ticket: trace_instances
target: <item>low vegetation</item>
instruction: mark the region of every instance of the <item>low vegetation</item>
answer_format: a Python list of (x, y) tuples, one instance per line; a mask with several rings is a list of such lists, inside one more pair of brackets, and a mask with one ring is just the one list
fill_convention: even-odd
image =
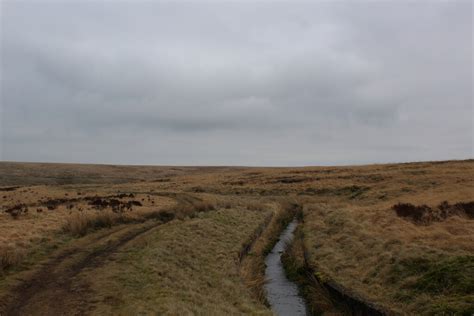
[(470, 219), (474, 219), (474, 201), (463, 203), (457, 203), (453, 205), (446, 201), (444, 201), (436, 207), (432, 207), (425, 205), (416, 206), (409, 203), (398, 203), (392, 207), (396, 212), (399, 217), (405, 218), (410, 220), (417, 224), (429, 224), (433, 222), (438, 222), (443, 221), (452, 216), (457, 216), (466, 217)]
[(323, 284), (326, 280), (320, 275), (316, 274), (307, 264), (305, 257), (305, 249), (303, 243), (304, 237), (301, 225), (295, 230), (294, 242), (288, 246), (281, 258), (288, 279), (296, 283), (299, 287), (299, 292), (301, 296), (305, 298), (308, 310), (312, 315), (330, 314), (338, 315), (342, 313), (351, 314), (351, 310), (345, 306), (343, 302), (333, 298)]
[[(190, 203), (179, 203), (171, 207), (140, 213), (124, 212), (122, 208), (118, 209), (113, 206), (122, 204), (119, 202), (111, 204), (108, 203), (100, 203), (99, 211), (87, 212), (75, 212), (66, 218), (66, 222), (63, 227), (64, 231), (75, 236), (84, 236), (88, 232), (103, 228), (109, 228), (114, 225), (132, 223), (139, 223), (148, 220), (158, 220), (162, 222), (167, 222), (176, 218), (181, 219), (191, 216), (195, 216), (196, 213), (209, 211), (216, 209), (212, 203), (201, 201)], [(106, 210), (110, 204), (113, 210)], [(128, 201), (122, 205), (131, 205)]]
[(0, 248), (0, 271), (2, 271), (18, 264), (25, 258), (25, 251), (11, 246), (4, 246)]
[[(317, 288), (317, 283), (334, 285), (346, 295), (393, 313), (408, 314), (472, 314), (474, 303), (473, 257), (474, 253), (474, 160), (362, 166), (290, 168), (170, 167), (149, 167), (0, 163), (0, 305), (15, 312), (15, 306), (24, 306), (23, 312), (34, 311), (52, 314), (62, 309), (89, 314), (124, 314), (132, 312), (175, 314), (268, 314), (263, 287), (264, 258), (274, 244), (279, 233), (296, 213), (302, 219), (295, 241), (283, 257), (290, 277), (298, 282), (313, 312), (331, 312), (341, 308), (323, 287)], [(58, 295), (64, 296), (65, 305), (47, 305)], [(343, 304), (342, 309), (352, 310)]]
[(109, 228), (114, 225), (121, 223), (126, 223), (130, 220), (122, 214), (118, 214), (114, 212), (110, 211), (102, 211), (104, 212), (84, 213), (75, 213), (67, 218), (63, 228), (65, 232), (69, 233), (75, 236), (84, 236), (89, 230), (94, 229), (105, 228)]
[(473, 166), (471, 162), (441, 164), (431, 163), (377, 167), (379, 175), (390, 174), (389, 178), (355, 199), (347, 196), (320, 198), (308, 197), (305, 203), (303, 232), (305, 255), (311, 268), (319, 279), (338, 285), (340, 289), (366, 302), (371, 302), (383, 310), (398, 313), (421, 314), (452, 313), (461, 315), (473, 313), (474, 299), (472, 272), (472, 256), (474, 252), (474, 222), (472, 217), (473, 177)]
[[(247, 246), (240, 256), (240, 274), (246, 285), (253, 293), (256, 298), (262, 303), (266, 303), (266, 299), (264, 290), (265, 276), (265, 258), (276, 243), (281, 232), (294, 217), (298, 214), (299, 208), (298, 204), (281, 198), (277, 203), (267, 204), (265, 208), (256, 208), (261, 210), (273, 210), (272, 217), (265, 221), (264, 226), (255, 232), (247, 242)], [(248, 208), (256, 211), (255, 202), (250, 204)]]
[(246, 245), (248, 237), (254, 233), (265, 221), (272, 211), (255, 211), (241, 208), (206, 212), (184, 221), (173, 221), (137, 240), (115, 256), (114, 262), (85, 276), (94, 291), (101, 294), (96, 300), (94, 313), (99, 314), (157, 314), (188, 315), (197, 314), (204, 315), (249, 314), (271, 315), (268, 309), (256, 299), (240, 280), (239, 269), (239, 254)]
[(444, 258), (432, 258), (418, 257), (408, 258), (395, 263), (388, 274), (388, 278), (399, 286), (402, 290), (395, 295), (397, 299), (408, 303), (419, 305), (418, 309), (428, 314), (450, 314), (471, 315), (474, 307), (474, 256), (470, 255), (464, 255)]

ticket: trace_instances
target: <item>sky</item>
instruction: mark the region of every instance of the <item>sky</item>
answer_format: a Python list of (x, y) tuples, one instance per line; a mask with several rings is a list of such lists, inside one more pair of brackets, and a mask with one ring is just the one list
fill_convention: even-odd
[(24, 1), (0, 0), (0, 160), (10, 161), (104, 163), (117, 164), (290, 166), (357, 164), (474, 158), (473, 65), (473, 5), (471, 1), (265, 1), (174, 1)]

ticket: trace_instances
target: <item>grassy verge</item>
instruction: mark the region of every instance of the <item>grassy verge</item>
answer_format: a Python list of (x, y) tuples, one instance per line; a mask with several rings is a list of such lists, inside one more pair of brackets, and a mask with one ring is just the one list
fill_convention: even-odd
[(303, 233), (301, 225), (296, 229), (293, 241), (286, 249), (281, 258), (288, 279), (297, 284), (299, 288), (299, 294), (305, 299), (309, 313), (312, 315), (323, 315), (324, 313), (335, 314), (339, 314), (344, 311), (348, 314), (348, 308), (330, 297), (332, 296), (322, 284), (321, 276), (312, 275), (312, 271), (307, 267), (304, 256)]
[(243, 259), (241, 263), (240, 271), (242, 278), (247, 286), (261, 302), (267, 304), (264, 290), (265, 274), (265, 258), (276, 243), (282, 230), (288, 225), (297, 213), (299, 209), (298, 205), (284, 201), (279, 203), (274, 204), (274, 211), (273, 216), (265, 229), (255, 241), (245, 257)]
[(240, 208), (224, 209), (198, 214), (193, 218), (169, 222), (135, 240), (114, 256), (113, 260), (89, 274), (83, 274), (94, 292), (99, 293), (95, 299), (96, 303), (94, 313), (101, 314), (147, 314), (212, 315), (235, 314), (254, 314), (271, 315), (270, 311), (254, 297), (250, 290), (242, 283), (239, 271), (239, 257), (241, 250), (247, 244), (248, 239), (271, 214), (271, 210), (257, 211)]

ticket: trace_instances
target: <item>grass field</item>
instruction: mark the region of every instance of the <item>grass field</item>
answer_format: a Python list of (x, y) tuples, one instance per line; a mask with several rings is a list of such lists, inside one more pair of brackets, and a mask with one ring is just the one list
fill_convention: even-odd
[(135, 312), (172, 315), (271, 314), (263, 290), (263, 260), (286, 223), (297, 213), (301, 219), (296, 241), (287, 254), (287, 270), (301, 285), (302, 292), (316, 311), (333, 313), (334, 298), (313, 288), (314, 282), (307, 280), (309, 271), (312, 279), (337, 288), (345, 294), (378, 307), (389, 314), (469, 314), (474, 312), (474, 160), (338, 167), (273, 168), (219, 167), (170, 167), (0, 163), (0, 314), (59, 314), (64, 311), (88, 314), (129, 314)]

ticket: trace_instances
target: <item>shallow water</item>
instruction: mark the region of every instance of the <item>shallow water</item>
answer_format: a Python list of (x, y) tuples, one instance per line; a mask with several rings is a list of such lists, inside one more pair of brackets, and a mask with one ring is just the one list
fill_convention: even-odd
[(266, 268), (265, 273), (266, 281), (265, 288), (268, 302), (270, 303), (272, 311), (277, 315), (308, 315), (304, 299), (298, 295), (298, 288), (296, 284), (287, 279), (281, 260), (281, 256), (284, 251), (287, 244), (291, 242), (294, 236), (294, 232), (298, 224), (297, 220), (295, 218), (281, 234), (279, 240), (265, 260)]

